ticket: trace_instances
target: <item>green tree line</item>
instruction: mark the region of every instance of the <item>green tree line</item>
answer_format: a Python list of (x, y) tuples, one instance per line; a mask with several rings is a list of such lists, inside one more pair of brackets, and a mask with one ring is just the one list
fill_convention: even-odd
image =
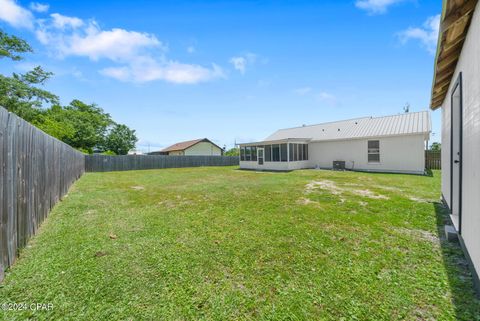
[[(135, 130), (131, 129), (125, 125), (114, 122), (111, 116), (95, 104), (88, 104), (76, 99), (72, 101), (66, 106), (62, 106), (58, 96), (42, 88), (46, 82), (52, 77), (54, 73), (48, 72), (39, 66), (23, 74), (14, 73), (10, 76), (0, 74), (0, 105), (31, 123), (50, 135), (55, 137), (75, 148), (86, 153), (101, 152), (120, 155), (127, 154), (130, 149), (134, 148), (137, 141)], [(32, 48), (25, 40), (6, 33), (0, 29), (0, 59), (9, 59), (13, 61), (22, 60), (24, 54), (33, 52)]]

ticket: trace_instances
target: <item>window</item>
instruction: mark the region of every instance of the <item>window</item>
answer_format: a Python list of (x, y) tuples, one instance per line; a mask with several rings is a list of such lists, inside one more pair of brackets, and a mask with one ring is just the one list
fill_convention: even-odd
[(303, 144), (303, 152), (304, 160), (308, 160), (308, 144)]
[(250, 161), (251, 159), (251, 149), (248, 145), (246, 148), (245, 159), (246, 161)]
[(289, 161), (293, 161), (294, 159), (294, 148), (292, 143), (290, 143), (289, 146)]
[(294, 154), (294, 161), (298, 161), (298, 144), (293, 144)]
[(299, 150), (299, 154), (298, 158), (300, 162), (301, 161), (304, 160), (303, 149), (303, 144), (298, 144)]
[(274, 145), (272, 145), (272, 160), (273, 162), (277, 162), (280, 161), (280, 145), (276, 144)]
[(379, 163), (380, 161), (380, 147), (379, 140), (372, 140), (368, 141), (368, 162), (371, 163)]
[(265, 148), (265, 161), (267, 162), (271, 162), (272, 160), (272, 151), (271, 147), (273, 146), (269, 145), (266, 145)]
[(245, 161), (245, 147), (241, 147), (240, 150), (240, 159), (241, 161)]
[(286, 162), (287, 160), (287, 144), (281, 144), (280, 147), (280, 159), (282, 162)]
[(257, 148), (256, 146), (252, 146), (251, 149), (251, 160), (253, 161), (257, 161)]

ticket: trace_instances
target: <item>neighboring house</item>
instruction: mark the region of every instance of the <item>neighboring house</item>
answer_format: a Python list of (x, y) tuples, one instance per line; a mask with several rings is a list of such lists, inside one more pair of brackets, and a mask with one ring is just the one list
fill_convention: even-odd
[(365, 171), (388, 172), (423, 174), (425, 169), (425, 151), (431, 129), (429, 112), (423, 111), (376, 118), (368, 117), (278, 130), (263, 141), (259, 142), (240, 144), (240, 168), (245, 169), (270, 170), (289, 170), (307, 168), (343, 169)]
[(478, 275), (480, 271), (480, 93), (480, 8), (476, 1), (446, 0), (443, 4), (434, 72), (431, 101), (431, 109), (442, 108), (442, 195), (445, 203), (449, 208), (454, 226), (459, 236), (460, 242), (469, 261), (477, 289), (480, 294), (480, 283)]
[(162, 150), (157, 152), (152, 152), (148, 154), (152, 155), (179, 155), (202, 156), (219, 156), (223, 155), (223, 149), (206, 138), (201, 138), (203, 139), (199, 139), (188, 141), (180, 142), (170, 146)]
[(128, 154), (129, 155), (142, 155), (144, 154), (141, 150), (133, 149), (129, 151)]

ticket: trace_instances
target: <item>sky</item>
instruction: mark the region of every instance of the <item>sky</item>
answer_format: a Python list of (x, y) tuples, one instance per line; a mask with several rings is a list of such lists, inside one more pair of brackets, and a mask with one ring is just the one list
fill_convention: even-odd
[[(35, 51), (20, 62), (0, 60), (0, 72), (7, 75), (13, 72), (24, 72), (38, 65), (55, 74), (44, 87), (59, 96), (63, 105), (74, 99), (96, 104), (112, 115), (114, 120), (135, 129), (139, 140), (137, 147), (141, 151), (158, 150), (176, 142), (206, 137), (223, 147), (231, 148), (236, 143), (262, 140), (277, 129), (368, 116), (380, 116), (401, 113), (407, 103), (412, 111), (428, 110), (441, 5), (441, 1), (400, 0), (270, 1), (123, 1), (30, 1), (0, 0), (0, 29), (29, 41)], [(432, 142), (440, 140), (440, 111), (432, 112)]]

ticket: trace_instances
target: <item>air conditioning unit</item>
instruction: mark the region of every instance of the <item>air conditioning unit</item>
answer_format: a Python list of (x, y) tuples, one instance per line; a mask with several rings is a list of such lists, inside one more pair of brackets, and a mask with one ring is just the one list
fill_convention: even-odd
[(333, 170), (345, 170), (345, 161), (333, 161)]

